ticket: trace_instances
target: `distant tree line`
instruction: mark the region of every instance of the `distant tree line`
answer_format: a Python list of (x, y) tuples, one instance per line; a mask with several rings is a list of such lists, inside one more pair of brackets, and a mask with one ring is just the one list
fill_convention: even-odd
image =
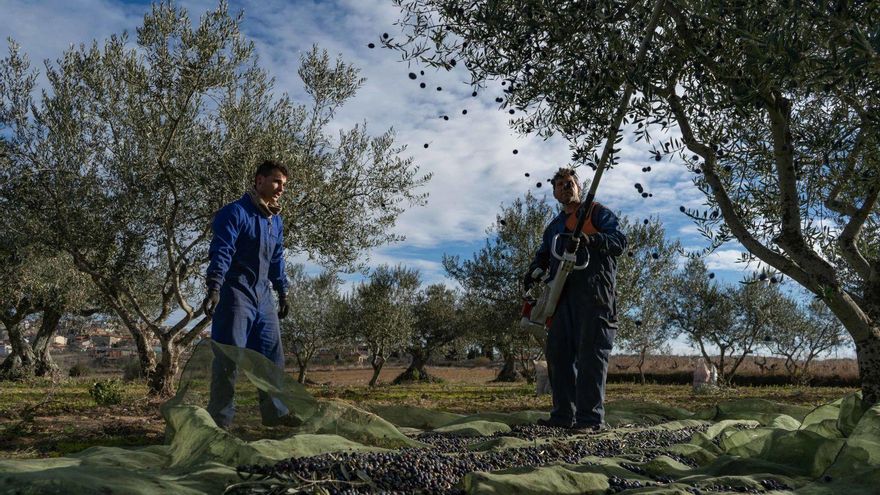
[[(300, 266), (291, 268), (293, 316), (284, 322), (285, 340), (300, 366), (300, 381), (305, 375), (305, 367), (319, 346), (335, 345), (347, 349), (364, 348), (374, 372), (369, 385), (375, 385), (383, 365), (391, 354), (408, 355), (410, 365), (394, 382), (433, 379), (424, 366), (438, 357), (461, 359), (466, 356), (499, 354), (501, 365), (496, 380), (510, 381), (534, 376), (532, 360), (541, 358), (544, 345), (518, 327), (523, 289), (521, 277), (539, 243), (544, 226), (554, 214), (552, 206), (529, 193), (503, 207), (488, 231), (485, 245), (467, 260), (456, 257), (444, 257), (445, 270), (462, 287), (456, 290), (440, 284), (422, 286), (418, 271), (401, 266), (379, 266), (348, 294), (342, 295), (337, 277), (327, 272), (311, 277), (304, 275)], [(621, 227), (630, 241), (630, 250), (618, 261), (619, 325), (615, 348), (638, 357), (636, 366), (644, 383), (644, 362), (648, 355), (671, 352), (671, 340), (682, 337), (717, 369), (721, 384), (729, 384), (746, 358), (759, 352), (783, 358), (785, 371), (793, 382), (807, 382), (811, 364), (817, 357), (846, 343), (844, 327), (820, 300), (785, 294), (776, 276), (764, 276), (734, 284), (719, 282), (699, 257), (685, 258), (678, 242), (668, 241), (663, 225), (657, 217), (637, 221), (622, 216)]]

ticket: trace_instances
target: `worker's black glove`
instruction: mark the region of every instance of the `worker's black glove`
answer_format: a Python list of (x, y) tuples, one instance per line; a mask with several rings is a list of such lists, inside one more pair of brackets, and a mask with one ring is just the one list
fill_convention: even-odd
[(586, 235), (581, 237), (581, 243), (584, 248), (588, 248), (591, 246), (597, 245), (598, 241), (598, 236), (594, 234), (595, 235)]
[(289, 305), (287, 299), (287, 294), (279, 291), (278, 295), (279, 303), (278, 318), (282, 319), (286, 318), (289, 312)]
[(215, 289), (209, 289), (207, 295), (204, 300), (202, 304), (202, 308), (205, 315), (209, 317), (213, 316), (214, 311), (219, 301), (219, 290)]
[(525, 291), (529, 291), (536, 281), (537, 279), (532, 276), (534, 269), (530, 269), (523, 277), (523, 285)]

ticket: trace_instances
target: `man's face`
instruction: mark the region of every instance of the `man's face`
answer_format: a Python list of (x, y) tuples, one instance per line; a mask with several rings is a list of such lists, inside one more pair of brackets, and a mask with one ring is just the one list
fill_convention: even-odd
[(283, 175), (282, 171), (276, 169), (268, 176), (257, 175), (255, 187), (257, 193), (262, 199), (268, 203), (273, 202), (277, 202), (284, 190), (287, 181), (287, 177)]
[(580, 188), (574, 176), (569, 175), (556, 179), (554, 186), (554, 196), (561, 204), (566, 205), (575, 202), (579, 202), (580, 198)]

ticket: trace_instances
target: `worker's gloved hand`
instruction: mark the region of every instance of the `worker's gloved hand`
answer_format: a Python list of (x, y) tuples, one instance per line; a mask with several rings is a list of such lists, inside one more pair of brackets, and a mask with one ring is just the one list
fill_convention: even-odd
[(588, 247), (596, 245), (598, 241), (598, 236), (596, 235), (586, 235), (581, 237), (581, 242), (583, 246), (583, 247), (588, 248)]
[(287, 298), (287, 294), (279, 291), (278, 295), (279, 303), (278, 318), (282, 319), (286, 318), (289, 312), (289, 304)]
[(202, 308), (206, 316), (210, 317), (213, 316), (214, 311), (219, 301), (219, 290), (210, 288), (202, 304)]
[(531, 290), (531, 288), (537, 280), (537, 278), (533, 277), (534, 269), (530, 269), (523, 277), (523, 284), (525, 291)]

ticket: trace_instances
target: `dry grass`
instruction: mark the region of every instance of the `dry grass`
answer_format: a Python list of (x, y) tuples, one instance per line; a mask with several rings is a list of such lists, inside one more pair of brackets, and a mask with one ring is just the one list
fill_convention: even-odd
[[(158, 411), (159, 401), (148, 399), (146, 385), (139, 383), (126, 383), (123, 404), (109, 407), (98, 407), (87, 393), (95, 377), (78, 379), (68, 379), (53, 383), (47, 380), (36, 380), (26, 383), (0, 383), (0, 458), (30, 458), (66, 455), (94, 445), (125, 446), (159, 444), (163, 442), (164, 424)], [(498, 367), (428, 367), (429, 372), (444, 379), (443, 383), (400, 385), (388, 385), (405, 367), (389, 365), (380, 376), (380, 386), (372, 390), (366, 385), (373, 371), (369, 368), (320, 368), (310, 372), (309, 377), (314, 383), (307, 388), (318, 397), (343, 399), (359, 405), (380, 404), (403, 404), (461, 413), (551, 408), (549, 396), (535, 397), (533, 385), (522, 383), (491, 383)], [(721, 390), (715, 395), (694, 394), (690, 386), (622, 383), (609, 383), (607, 393), (609, 402), (625, 399), (659, 403), (694, 410), (726, 400), (741, 398), (760, 398), (793, 404), (814, 405), (829, 402), (851, 392), (853, 388), (815, 387), (741, 387)], [(653, 359), (652, 366), (662, 366), (663, 360)], [(627, 357), (615, 357), (612, 363), (621, 363)], [(680, 366), (685, 366), (686, 358), (662, 358), (682, 360)]]
[[(660, 374), (675, 372), (692, 372), (699, 356), (648, 356), (642, 369), (645, 373)], [(783, 358), (747, 356), (736, 372), (738, 376), (787, 376)], [(839, 377), (845, 380), (854, 380), (858, 378), (858, 367), (855, 359), (828, 359), (815, 361), (810, 365), (811, 375), (819, 377)], [(611, 357), (609, 368), (609, 374), (622, 373), (637, 373), (638, 356), (615, 355)], [(733, 364), (733, 359), (726, 358), (726, 362), (728, 366)]]

